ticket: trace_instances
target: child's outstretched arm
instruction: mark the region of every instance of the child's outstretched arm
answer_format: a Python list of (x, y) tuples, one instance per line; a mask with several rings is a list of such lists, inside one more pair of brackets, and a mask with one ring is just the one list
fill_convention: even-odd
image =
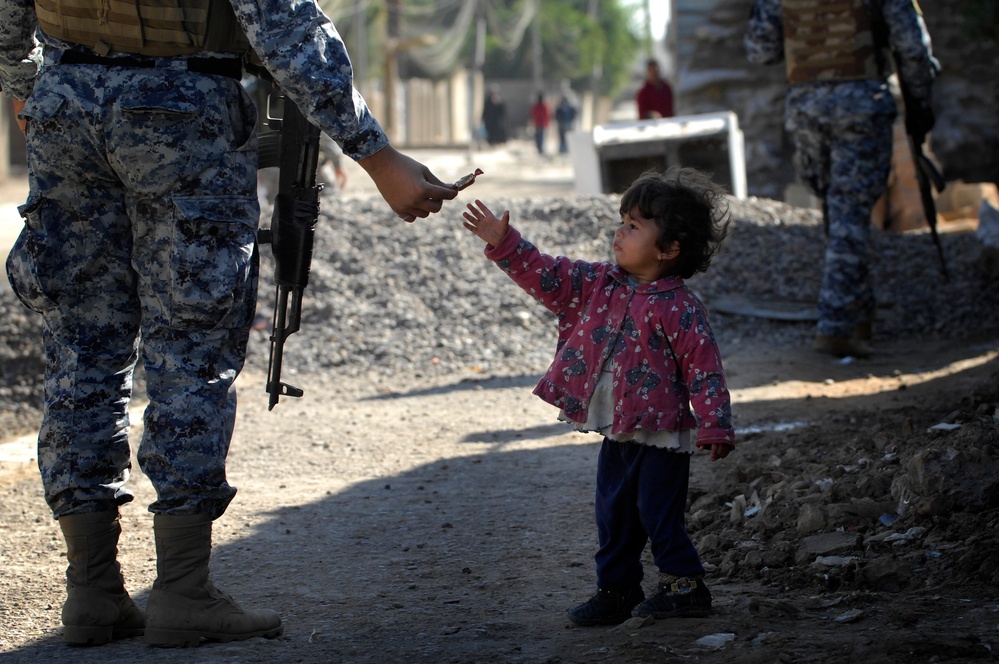
[(465, 228), (472, 232), (489, 245), (496, 246), (502, 241), (508, 232), (510, 215), (508, 210), (504, 211), (501, 218), (497, 218), (484, 203), (477, 199), (472, 203), (468, 203), (466, 211), (462, 214), (465, 220), (463, 224)]

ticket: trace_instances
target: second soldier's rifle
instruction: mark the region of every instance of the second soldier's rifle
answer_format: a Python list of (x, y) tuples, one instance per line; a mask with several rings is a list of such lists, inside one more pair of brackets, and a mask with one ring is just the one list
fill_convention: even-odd
[[(279, 166), (279, 186), (270, 227), (258, 230), (258, 244), (270, 244), (274, 258), (274, 274), (276, 294), (272, 326), (270, 356), (266, 389), (269, 395), (269, 411), (275, 407), (281, 396), (301, 397), (305, 391), (281, 381), (284, 345), (288, 337), (300, 329), (303, 292), (308, 282), (315, 232), (319, 211), (319, 193), (323, 186), (316, 183), (319, 154), (320, 129), (308, 121), (293, 101), (275, 91), (267, 98), (267, 125), (276, 131), (260, 132), (258, 168)], [(272, 101), (283, 102), (280, 116), (272, 117)]]
[[(949, 282), (949, 275), (943, 249), (937, 228), (937, 210), (932, 190), (935, 189), (938, 193), (943, 191), (946, 185), (946, 181), (936, 166), (923, 152), (922, 145), (925, 136), (919, 136), (912, 132), (907, 130), (908, 141), (915, 168), (916, 177), (924, 212), (930, 231), (932, 240), (936, 248), (944, 280)], [(916, 113), (916, 102), (899, 75), (899, 81), (906, 113)]]
[(912, 94), (904, 78), (900, 54), (890, 44), (888, 27), (884, 19), (882, 0), (878, 0), (872, 4), (876, 10), (872, 15), (873, 39), (879, 52), (890, 51), (904, 106), (906, 131), (925, 217), (940, 261), (941, 271), (945, 281), (950, 281), (943, 249), (937, 228), (937, 210), (932, 191), (942, 192), (947, 184), (936, 165), (924, 154), (922, 147), (927, 132), (932, 125), (932, 109), (923, 108)]

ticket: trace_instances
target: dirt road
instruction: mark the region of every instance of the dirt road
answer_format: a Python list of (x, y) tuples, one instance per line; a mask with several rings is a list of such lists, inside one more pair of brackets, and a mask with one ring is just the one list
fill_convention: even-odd
[[(43, 502), (33, 467), (7, 463), (0, 474), (4, 535), (0, 548), (1, 662), (172, 661), (179, 656), (190, 662), (625, 662), (685, 660), (719, 662), (839, 662), (862, 656), (870, 663), (992, 660), (987, 646), (998, 642), (996, 589), (985, 585), (913, 586), (897, 592), (822, 587), (786, 588), (769, 583), (762, 572), (753, 580), (720, 574), (723, 555), (706, 554), (717, 611), (709, 618), (592, 629), (571, 628), (563, 612), (592, 592), (595, 537), (591, 513), (597, 441), (558, 425), (550, 408), (529, 394), (536, 376), (405, 378), (373, 385), (326, 376), (301, 377), (310, 388), (305, 399), (282, 401), (272, 413), (266, 410), (260, 375), (243, 374), (239, 420), (230, 458), (230, 479), (241, 490), (227, 514), (216, 524), (213, 572), (219, 584), (247, 604), (277, 608), (286, 623), (285, 634), (276, 640), (207, 645), (183, 652), (153, 649), (134, 639), (95, 649), (69, 649), (59, 638), (64, 558), (62, 540)], [(715, 496), (710, 508), (726, 519), (737, 488), (775, 456), (786, 458), (780, 472), (793, 473), (793, 431), (834, 459), (849, 461), (856, 439), (870, 435), (873, 417), (881, 431), (923, 430), (984, 389), (996, 403), (998, 343), (962, 348), (906, 346), (863, 364), (834, 363), (804, 349), (771, 354), (758, 349), (728, 358), (741, 442), (737, 455), (716, 465), (696, 456), (691, 497)], [(154, 578), (149, 483), (135, 470), (136, 501), (123, 509), (122, 563), (128, 585), (141, 606)], [(746, 547), (759, 534), (745, 531)]]
[[(136, 639), (91, 649), (69, 648), (60, 639), (60, 610), (64, 595), (65, 545), (42, 497), (30, 439), (0, 443), (0, 662), (313, 662), (832, 662), (891, 662), (994, 661), (999, 650), (999, 567), (995, 561), (999, 528), (999, 435), (993, 418), (999, 403), (999, 338), (973, 342), (884, 342), (868, 362), (839, 362), (805, 348), (781, 348), (745, 343), (723, 346), (740, 440), (735, 455), (714, 465), (702, 454), (694, 459), (688, 525), (707, 567), (716, 611), (708, 618), (585, 629), (571, 627), (564, 611), (593, 593), (595, 533), (591, 511), (598, 438), (570, 432), (530, 390), (545, 366), (524, 373), (441, 372), (434, 366), (413, 367), (412, 372), (345, 378), (335, 372), (294, 377), (308, 391), (302, 400), (286, 399), (268, 413), (262, 375), (248, 371), (239, 377), (240, 404), (228, 475), (240, 493), (215, 528), (214, 579), (241, 602), (279, 610), (286, 628), (282, 637), (177, 651), (149, 648)], [(127, 585), (141, 608), (155, 576), (148, 481), (133, 462), (135, 501), (122, 509), (121, 559)], [(564, 164), (539, 165), (537, 180), (564, 190), (572, 185)], [(460, 175), (467, 164), (458, 156), (434, 168), (449, 177)], [(132, 444), (141, 436), (141, 416), (135, 411)]]

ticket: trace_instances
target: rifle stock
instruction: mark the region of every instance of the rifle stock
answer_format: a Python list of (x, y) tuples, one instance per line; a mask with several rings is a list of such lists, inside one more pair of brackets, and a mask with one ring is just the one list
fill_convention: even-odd
[(297, 106), (285, 96), (281, 118), (270, 118), (270, 98), (268, 102), (268, 125), (279, 130), (260, 135), (259, 167), (280, 166), (279, 184), (270, 228), (259, 229), (258, 244), (270, 244), (275, 263), (274, 274), (276, 290), (266, 391), (269, 395), (268, 409), (272, 410), (282, 396), (300, 398), (305, 391), (281, 381), (285, 341), (300, 329), (303, 292), (308, 283), (316, 227), (319, 211), (319, 193), (322, 187), (315, 182), (318, 165), (320, 130), (308, 121)]

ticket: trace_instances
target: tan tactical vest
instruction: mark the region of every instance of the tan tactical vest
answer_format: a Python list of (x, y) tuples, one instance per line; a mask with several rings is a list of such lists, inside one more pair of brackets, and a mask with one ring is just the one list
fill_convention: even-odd
[(173, 57), (197, 54), (205, 51), (243, 53), (249, 49), (248, 42), (237, 22), (228, 0), (34, 0), (39, 25), (45, 33), (57, 38), (89, 47), (102, 56), (112, 52), (124, 52), (156, 57)]
[(790, 84), (824, 81), (881, 80), (885, 77), (882, 70), (883, 59), (876, 48), (870, 13), (865, 0), (783, 0), (783, 23), (785, 56), (788, 80)]

